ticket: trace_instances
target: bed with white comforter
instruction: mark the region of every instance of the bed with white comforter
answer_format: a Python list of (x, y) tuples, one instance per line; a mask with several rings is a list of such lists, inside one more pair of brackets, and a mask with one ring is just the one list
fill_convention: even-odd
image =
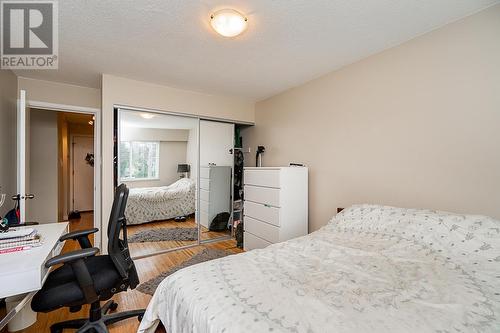
[(196, 186), (194, 180), (187, 178), (182, 178), (168, 186), (141, 188), (133, 188), (129, 190), (129, 195), (125, 212), (127, 223), (131, 225), (174, 218), (178, 216), (192, 215), (195, 211), (195, 196)]
[(262, 249), (223, 258), (185, 268), (166, 278), (160, 285), (150, 303), (138, 332), (152, 332), (161, 319), (168, 333), (189, 332), (351, 332), (355, 333), (364, 332), (500, 332), (500, 222), (484, 216), (469, 216), (430, 211), (367, 205), (359, 205), (350, 208), (337, 215), (327, 226), (309, 235)]

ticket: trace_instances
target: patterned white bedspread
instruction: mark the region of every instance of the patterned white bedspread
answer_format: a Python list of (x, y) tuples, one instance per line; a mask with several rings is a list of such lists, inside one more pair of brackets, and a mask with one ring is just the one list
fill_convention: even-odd
[(188, 332), (260, 332), (376, 332), (500, 332), (500, 222), (484, 216), (468, 216), (429, 211), (367, 205), (352, 206), (338, 215), (326, 226), (310, 235), (256, 250), (196, 265), (180, 270), (163, 281), (152, 298), (138, 332), (153, 332), (160, 319), (169, 333)]
[(137, 224), (173, 218), (179, 216), (193, 214), (195, 211), (195, 194), (196, 188), (195, 181), (187, 178), (183, 178), (168, 186), (143, 188), (136, 188), (130, 189), (125, 213), (127, 220), (127, 224)]

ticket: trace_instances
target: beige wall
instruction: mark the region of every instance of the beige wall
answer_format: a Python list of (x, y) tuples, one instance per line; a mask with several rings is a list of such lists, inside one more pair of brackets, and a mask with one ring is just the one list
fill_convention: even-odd
[(9, 197), (13, 195), (17, 192), (17, 185), (16, 181), (17, 177), (16, 162), (17, 150), (16, 146), (17, 142), (16, 135), (16, 110), (17, 88), (17, 79), (13, 72), (9, 70), (0, 70), (0, 187), (1, 185), (0, 193), (7, 193), (7, 198), (5, 204), (0, 209), (0, 216), (4, 216), (5, 213), (13, 207), (12, 201)]
[(246, 99), (223, 96), (213, 95), (178, 89), (160, 85), (113, 76), (105, 73), (102, 77), (102, 105), (106, 113), (113, 109), (113, 105), (121, 105), (181, 113), (211, 117), (221, 118), (238, 122), (254, 122), (254, 102)]
[(101, 102), (101, 93), (100, 89), (91, 88), (67, 84), (41, 80), (19, 77), (18, 80), (19, 90), (26, 90), (27, 100), (49, 103), (69, 105), (83, 107), (100, 108)]
[(372, 203), (410, 207), (422, 207), (452, 211), (486, 214), (500, 219), (500, 9), (499, 5), (425, 35), (256, 104), (256, 126), (243, 131), (245, 147), (251, 146), (253, 151), (257, 144), (265, 145), (264, 165), (286, 165), (290, 162), (304, 162), (310, 169), (310, 230), (318, 229), (333, 216), (337, 207), (345, 207), (355, 203)]
[[(102, 79), (102, 172), (102, 212), (103, 230), (106, 230), (113, 197), (113, 109), (115, 105), (144, 108), (165, 111), (219, 118), (241, 122), (254, 122), (254, 102), (245, 99), (214, 95), (172, 88), (170, 87), (103, 74)], [(103, 243), (108, 242), (103, 234)]]
[(29, 174), (29, 192), (35, 194), (35, 199), (30, 201), (27, 205), (27, 221), (34, 221), (42, 223), (50, 223), (58, 220), (58, 154), (59, 150), (58, 143), (58, 125), (57, 112), (44, 110), (30, 109), (29, 114), (29, 163), (27, 166)]

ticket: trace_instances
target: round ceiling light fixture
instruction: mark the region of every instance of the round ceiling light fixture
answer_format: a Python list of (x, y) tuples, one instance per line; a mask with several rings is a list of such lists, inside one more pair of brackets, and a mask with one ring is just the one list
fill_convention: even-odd
[(248, 23), (248, 19), (244, 15), (237, 11), (232, 9), (222, 9), (212, 14), (210, 23), (212, 27), (216, 32), (225, 37), (234, 37), (239, 35), (246, 30)]

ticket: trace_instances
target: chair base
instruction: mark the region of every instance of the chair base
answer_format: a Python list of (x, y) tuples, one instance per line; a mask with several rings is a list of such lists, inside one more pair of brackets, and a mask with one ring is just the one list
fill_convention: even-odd
[(103, 305), (103, 306), (99, 308), (100, 312), (100, 316), (99, 316), (93, 320), (85, 318), (65, 321), (53, 324), (50, 328), (51, 333), (62, 333), (64, 329), (77, 329), (77, 333), (91, 332), (94, 333), (108, 333), (107, 326), (120, 321), (130, 318), (137, 317), (139, 321), (141, 321), (145, 311), (145, 309), (127, 311), (109, 314), (106, 314), (111, 310), (116, 310), (118, 304), (110, 300)]

